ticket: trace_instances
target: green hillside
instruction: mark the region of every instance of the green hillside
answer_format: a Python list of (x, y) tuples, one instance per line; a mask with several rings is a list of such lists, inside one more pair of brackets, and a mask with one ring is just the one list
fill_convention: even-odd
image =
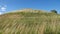
[(31, 10), (27, 9), (29, 10), (21, 10), (20, 12), (20, 10), (13, 12), (8, 13), (1, 15), (0, 16), (0, 34), (60, 34), (60, 15), (55, 13), (43, 11), (41, 10), (33, 10), (29, 9)]

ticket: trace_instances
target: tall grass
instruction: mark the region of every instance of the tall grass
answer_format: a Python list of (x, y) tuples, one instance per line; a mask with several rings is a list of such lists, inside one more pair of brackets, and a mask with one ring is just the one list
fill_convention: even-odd
[(55, 14), (45, 13), (31, 13), (27, 12), (27, 13), (22, 12), (18, 13), (20, 12), (16, 13), (11, 13), (1, 16), (0, 17), (0, 34), (60, 34), (60, 17), (59, 16)]

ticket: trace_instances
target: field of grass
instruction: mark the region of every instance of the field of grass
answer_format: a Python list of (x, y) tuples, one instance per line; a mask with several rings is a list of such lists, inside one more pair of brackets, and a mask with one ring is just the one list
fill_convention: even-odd
[(16, 12), (14, 13), (9, 13), (1, 15), (0, 16), (0, 34), (60, 34), (60, 15), (54, 13), (40, 12), (35, 13), (29, 12)]

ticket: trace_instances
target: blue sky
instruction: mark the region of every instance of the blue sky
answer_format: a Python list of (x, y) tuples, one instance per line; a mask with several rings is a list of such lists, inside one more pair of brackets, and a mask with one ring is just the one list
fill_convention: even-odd
[[(58, 11), (58, 13), (60, 13), (59, 11), (60, 11), (60, 0), (0, 0), (0, 6), (3, 6), (3, 5), (6, 6), (5, 8), (6, 8), (6, 11), (5, 12), (8, 12), (8, 11), (19, 10), (24, 8), (32, 8), (32, 9), (47, 10), (47, 11), (50, 11), (51, 10), (54, 9)], [(1, 9), (0, 9), (1, 10)], [(1, 12), (1, 11), (0, 12)], [(4, 11), (3, 12), (4, 12)]]

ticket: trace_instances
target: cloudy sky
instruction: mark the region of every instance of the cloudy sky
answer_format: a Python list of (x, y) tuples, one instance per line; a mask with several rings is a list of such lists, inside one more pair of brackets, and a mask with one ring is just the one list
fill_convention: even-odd
[(13, 10), (17, 10), (25, 8), (30, 8), (34, 9), (47, 10), (48, 11), (54, 9), (58, 11), (59, 14), (60, 12), (59, 13), (60, 9), (60, 0), (0, 0), (0, 14), (6, 12), (12, 11)]

